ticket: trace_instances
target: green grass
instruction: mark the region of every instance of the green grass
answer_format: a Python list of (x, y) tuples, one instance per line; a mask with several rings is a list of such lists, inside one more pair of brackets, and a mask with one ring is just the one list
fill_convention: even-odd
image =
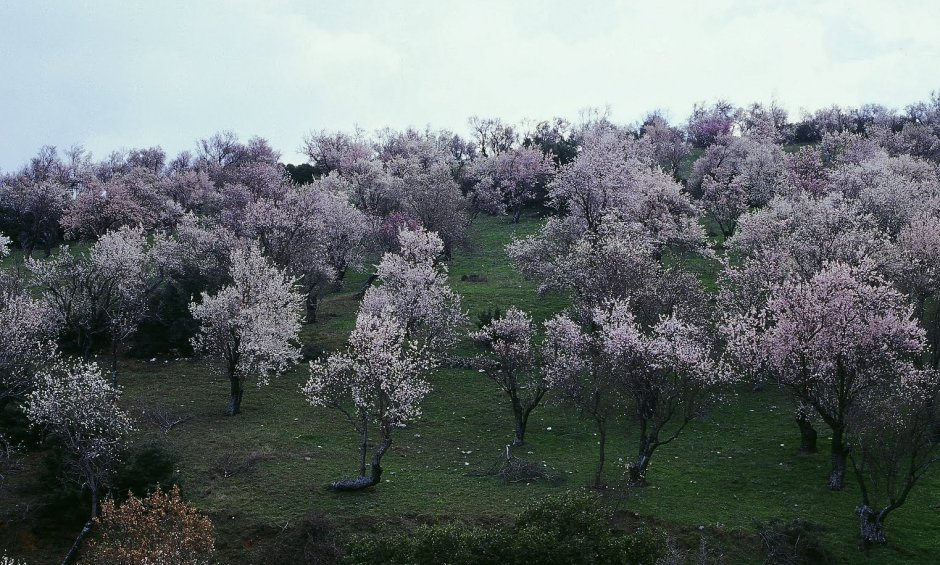
[[(551, 404), (536, 409), (530, 421), (527, 444), (515, 454), (539, 462), (565, 478), (561, 483), (503, 484), (483, 474), (500, 456), (513, 435), (509, 403), (486, 378), (471, 370), (442, 369), (430, 377), (433, 389), (424, 403), (422, 419), (396, 432), (381, 486), (359, 493), (334, 493), (323, 488), (331, 480), (352, 476), (357, 470), (357, 436), (339, 413), (308, 406), (298, 390), (308, 374), (302, 365), (264, 388), (248, 387), (240, 416), (226, 417), (227, 384), (209, 363), (162, 358), (154, 361), (127, 360), (122, 365), (123, 403), (139, 421), (135, 442), (159, 441), (178, 458), (177, 477), (185, 496), (212, 518), (216, 526), (220, 562), (242, 563), (267, 537), (312, 513), (323, 513), (345, 533), (379, 533), (427, 522), (455, 520), (480, 524), (507, 521), (537, 497), (565, 489), (581, 489), (590, 482), (597, 455), (593, 427), (565, 408)], [(618, 522), (647, 521), (696, 547), (702, 534), (733, 562), (763, 562), (754, 521), (803, 518), (822, 525), (824, 544), (843, 562), (879, 563), (934, 562), (940, 549), (940, 477), (932, 476), (918, 486), (911, 500), (888, 520), (889, 546), (864, 553), (857, 548), (854, 509), (860, 498), (850, 476), (847, 490), (836, 494), (824, 488), (828, 465), (826, 431), (820, 426), (820, 454), (809, 456), (797, 455), (798, 435), (787, 398), (775, 391), (752, 392), (744, 388), (730, 389), (703, 419), (692, 424), (678, 440), (656, 451), (649, 475), (650, 487), (638, 490), (623, 487), (624, 463), (635, 454), (635, 435), (628, 423), (617, 424), (609, 439), (605, 495), (620, 512)], [(540, 224), (532, 217), (512, 226), (505, 218), (479, 218), (472, 228), (475, 248), (457, 254), (450, 265), (450, 278), (472, 320), (484, 308), (518, 306), (541, 320), (566, 307), (564, 298), (536, 296), (533, 285), (513, 270), (502, 248), (513, 237), (533, 233)], [(346, 290), (323, 299), (319, 323), (305, 328), (303, 336), (329, 350), (343, 345), (358, 305), (355, 296), (366, 274), (349, 279)], [(65, 531), (37, 544), (36, 552), (24, 555), (33, 562), (63, 554), (72, 538)], [(165, 434), (150, 422), (145, 412), (161, 411), (189, 418)], [(701, 259), (680, 257), (712, 285), (715, 266)], [(472, 345), (463, 343), (461, 352), (473, 352)], [(466, 274), (484, 282), (461, 280)]]

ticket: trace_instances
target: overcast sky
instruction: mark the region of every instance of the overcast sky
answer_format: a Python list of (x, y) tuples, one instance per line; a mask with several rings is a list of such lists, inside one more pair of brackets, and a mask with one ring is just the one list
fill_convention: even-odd
[(794, 114), (834, 103), (851, 106), (873, 101), (900, 109), (940, 88), (940, 9), (939, 1), (736, 1), (640, 2), (400, 1), (349, 2), (331, 1), (76, 1), (0, 0), (0, 169), (8, 171), (24, 164), (41, 146), (82, 144), (100, 159), (115, 149), (160, 145), (172, 155), (221, 129), (233, 129), (244, 139), (252, 135), (265, 136), (289, 163), (305, 160), (297, 152), (305, 134), (320, 129), (443, 127), (464, 133), (469, 115), (497, 116), (509, 121), (563, 116), (574, 119), (586, 107), (610, 107), (614, 120), (631, 123), (653, 108), (665, 109), (673, 121), (685, 120), (695, 102), (726, 98), (737, 104), (775, 99)]

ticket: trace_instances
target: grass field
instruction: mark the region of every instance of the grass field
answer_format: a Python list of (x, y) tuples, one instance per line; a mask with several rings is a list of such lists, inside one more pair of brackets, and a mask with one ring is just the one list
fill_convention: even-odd
[[(423, 523), (453, 520), (482, 525), (510, 520), (522, 507), (547, 493), (584, 488), (592, 478), (597, 444), (592, 426), (564, 407), (548, 404), (532, 414), (526, 445), (515, 454), (541, 463), (564, 478), (558, 483), (503, 484), (486, 474), (513, 436), (510, 405), (484, 376), (467, 369), (442, 369), (429, 378), (434, 388), (424, 403), (421, 420), (398, 431), (384, 463), (386, 473), (379, 487), (359, 493), (335, 493), (322, 488), (328, 481), (353, 475), (357, 469), (357, 436), (340, 414), (307, 406), (298, 389), (308, 376), (303, 364), (265, 388), (248, 387), (240, 416), (225, 417), (228, 385), (207, 362), (160, 358), (152, 360), (125, 359), (121, 365), (124, 404), (139, 421), (135, 443), (159, 442), (177, 459), (175, 476), (186, 497), (211, 516), (216, 526), (220, 563), (245, 563), (254, 561), (266, 538), (290, 528), (308, 514), (323, 513), (342, 534), (387, 532)], [(638, 521), (657, 525), (688, 547), (697, 547), (701, 535), (732, 563), (763, 563), (756, 521), (802, 518), (820, 525), (822, 541), (841, 563), (933, 563), (940, 559), (940, 474), (919, 484), (911, 500), (888, 520), (889, 546), (863, 552), (857, 545), (857, 523), (853, 510), (860, 498), (850, 476), (845, 492), (832, 493), (825, 488), (828, 460), (825, 428), (820, 425), (820, 453), (812, 456), (797, 455), (798, 435), (787, 398), (771, 388), (757, 393), (742, 387), (726, 390), (704, 419), (691, 425), (678, 440), (656, 452), (649, 474), (650, 487), (632, 490), (623, 486), (624, 463), (634, 455), (635, 441), (629, 423), (618, 424), (609, 438), (605, 496), (618, 512), (618, 523), (628, 527)], [(450, 266), (450, 277), (473, 321), (481, 310), (514, 306), (530, 311), (538, 322), (566, 307), (563, 297), (540, 297), (511, 267), (502, 247), (513, 237), (535, 232), (540, 221), (530, 217), (514, 227), (504, 218), (479, 218), (472, 228), (474, 247), (457, 253)], [(350, 278), (344, 291), (325, 298), (319, 323), (305, 328), (303, 338), (328, 350), (341, 346), (352, 325), (363, 275)], [(75, 532), (57, 531), (33, 536), (24, 556), (37, 564), (63, 554)], [(154, 413), (184, 420), (166, 433), (151, 422)], [(714, 280), (714, 266), (700, 260), (693, 265), (710, 287)], [(474, 346), (463, 342), (458, 352), (471, 355)]]

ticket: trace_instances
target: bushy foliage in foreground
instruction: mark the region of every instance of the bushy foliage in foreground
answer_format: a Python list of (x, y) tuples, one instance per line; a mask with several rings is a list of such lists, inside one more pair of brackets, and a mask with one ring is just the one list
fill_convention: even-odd
[(131, 495), (124, 504), (117, 505), (112, 501), (107, 501), (102, 505), (101, 514), (96, 523), (98, 530), (97, 537), (90, 544), (84, 560), (101, 565), (130, 563), (149, 564), (172, 563), (182, 565), (208, 564), (214, 551), (214, 536), (212, 523), (209, 519), (201, 515), (181, 498), (178, 487), (174, 486), (168, 494), (158, 489), (142, 500)]
[(511, 526), (486, 529), (450, 524), (420, 527), (414, 534), (375, 538), (359, 537), (351, 542), (347, 559), (351, 563), (425, 564), (538, 563), (545, 564), (600, 563), (639, 564), (655, 563), (665, 552), (665, 537), (657, 532), (642, 530), (629, 534), (611, 529), (609, 515), (600, 502), (599, 495), (569, 492), (562, 495), (547, 498), (527, 508)]

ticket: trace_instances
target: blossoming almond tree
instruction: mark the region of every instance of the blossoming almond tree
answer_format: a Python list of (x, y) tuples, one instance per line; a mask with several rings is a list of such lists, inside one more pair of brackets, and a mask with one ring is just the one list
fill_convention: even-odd
[(599, 457), (594, 476), (594, 488), (601, 488), (606, 455), (606, 440), (609, 423), (622, 411), (624, 399), (617, 386), (615, 373), (598, 346), (598, 342), (567, 315), (559, 315), (545, 322), (545, 338), (542, 348), (546, 384), (561, 400), (578, 408), (582, 415), (593, 420), (598, 434)]
[(192, 340), (194, 349), (208, 352), (224, 361), (224, 375), (230, 380), (230, 396), (228, 412), (231, 416), (239, 413), (243, 394), (243, 384), (246, 379), (256, 378), (259, 386), (267, 383), (270, 377), (280, 375), (301, 356), (297, 342), (301, 324), (301, 310), (304, 299), (284, 272), (269, 263), (262, 255), (257, 245), (245, 250), (234, 250), (231, 256), (231, 283), (214, 295), (203, 293), (200, 303), (190, 302), (190, 311), (200, 325), (199, 333)]
[[(56, 318), (53, 311), (41, 300), (36, 300), (23, 290), (23, 282), (19, 276), (0, 271), (0, 328), (3, 328), (3, 336), (0, 340), (0, 409), (9, 401), (23, 400), (28, 392), (32, 389), (35, 366), (43, 357), (42, 351), (45, 344), (54, 337), (56, 326)], [(0, 232), (0, 261), (9, 256), (11, 240)], [(0, 432), (0, 456), (10, 454), (9, 444), (4, 435)]]
[(443, 241), (437, 234), (419, 227), (414, 229), (402, 227), (398, 235), (400, 251), (396, 253), (386, 253), (377, 268), (377, 275), (382, 284), (368, 288), (361, 303), (360, 310), (377, 316), (388, 309), (405, 329), (409, 338), (423, 340), (433, 349), (441, 350), (450, 347), (457, 339), (459, 327), (467, 320), (461, 308), (460, 296), (447, 286), (447, 267), (438, 261), (444, 249)]
[(509, 396), (514, 416), (515, 430), (513, 445), (518, 446), (523, 444), (528, 419), (531, 412), (538, 406), (547, 390), (538, 366), (533, 345), (534, 330), (531, 318), (528, 314), (513, 307), (508, 309), (502, 317), (493, 320), (478, 331), (469, 334), (473, 340), (485, 346), (489, 351), (488, 355), (478, 357), (475, 362), (481, 372), (485, 374)]
[(518, 223), (525, 204), (536, 198), (538, 188), (546, 182), (554, 171), (550, 157), (538, 149), (528, 148), (516, 148), (495, 156), (477, 161), (471, 174), (479, 179), (473, 190), (487, 195), (480, 200), (499, 203), (494, 211), (504, 212), (507, 208), (512, 215), (512, 223)]
[(38, 362), (43, 358), (44, 344), (54, 337), (56, 326), (56, 316), (54, 311), (43, 301), (32, 298), (25, 292), (12, 285), (0, 285), (0, 328), (3, 328), (3, 339), (0, 339), (0, 406), (8, 399), (23, 399), (33, 386), (33, 375)]
[(124, 227), (103, 235), (90, 249), (87, 254), (63, 252), (51, 259), (40, 261), (28, 259), (27, 265), (33, 275), (31, 284), (42, 292), (43, 298), (62, 319), (64, 329), (72, 335), (76, 347), (87, 358), (96, 344), (106, 340), (110, 347), (112, 380), (116, 383), (117, 367), (117, 356), (123, 344), (135, 334), (140, 323), (148, 313), (148, 299), (159, 286), (180, 269), (181, 258), (178, 244), (164, 234), (154, 233), (152, 245), (143, 229)]
[(37, 374), (35, 388), (27, 399), (26, 414), (32, 424), (45, 430), (63, 445), (69, 466), (74, 473), (73, 480), (91, 492), (91, 516), (64, 561), (69, 562), (90, 530), (97, 515), (101, 491), (108, 483), (110, 473), (122, 454), (128, 434), (133, 430), (131, 420), (117, 404), (119, 390), (111, 386), (96, 363), (70, 362), (57, 358)]
[[(429, 386), (421, 376), (436, 366), (436, 361), (430, 351), (417, 340), (408, 338), (405, 328), (389, 309), (377, 315), (360, 311), (346, 352), (332, 354), (327, 359), (310, 364), (311, 377), (302, 390), (311, 405), (337, 409), (344, 413), (362, 438), (359, 477), (352, 479), (334, 481), (330, 486), (337, 490), (357, 490), (379, 484), (383, 470), (380, 462), (392, 443), (392, 432), (420, 415), (420, 403), (429, 390)], [(366, 466), (370, 429), (376, 427), (381, 441), (373, 453), (368, 476)]]
[(310, 185), (290, 188), (280, 200), (264, 198), (251, 203), (247, 209), (247, 223), (267, 256), (276, 264), (297, 278), (306, 296), (306, 322), (311, 323), (316, 321), (319, 296), (329, 285), (342, 279), (347, 269), (356, 263), (358, 254), (362, 249), (368, 228), (363, 213), (351, 206), (345, 196), (329, 190), (327, 183), (316, 181)]
[[(400, 253), (385, 253), (377, 270), (383, 284), (368, 289), (363, 299), (347, 350), (310, 364), (311, 377), (302, 389), (309, 403), (341, 410), (362, 436), (359, 476), (355, 479), (336, 481), (331, 486), (338, 490), (357, 490), (378, 484), (382, 475), (381, 459), (391, 445), (393, 428), (402, 426), (420, 414), (419, 404), (430, 388), (421, 376), (437, 366), (440, 353), (454, 343), (459, 327), (465, 320), (458, 296), (446, 284), (446, 269), (435, 262), (443, 250), (443, 243), (437, 235), (422, 229), (403, 229), (399, 233)], [(366, 476), (366, 454), (369, 448), (369, 428), (378, 428), (382, 440), (373, 455), (370, 474)]]
[(937, 433), (938, 412), (937, 397), (940, 386), (940, 375), (934, 370), (922, 370), (909, 367), (893, 383), (870, 396), (865, 403), (850, 414), (852, 447), (849, 456), (863, 501), (856, 509), (860, 522), (860, 536), (865, 544), (886, 544), (885, 521), (888, 516), (906, 502), (913, 488), (924, 476), (932, 465), (940, 460), (940, 440)]
[(819, 416), (832, 430), (830, 489), (843, 489), (847, 453), (846, 433), (851, 431), (850, 413), (866, 402), (869, 397), (911, 371), (915, 359), (922, 355), (925, 345), (924, 332), (913, 318), (913, 310), (902, 295), (865, 264), (855, 267), (836, 263), (829, 265), (809, 280), (787, 282), (776, 287), (762, 308), (753, 308), (745, 314), (729, 317), (722, 325), (728, 341), (728, 351), (740, 366), (769, 372), (801, 402), (812, 407)]
[[(573, 234), (598, 233), (604, 222), (611, 219), (635, 224), (648, 234), (657, 250), (663, 247), (703, 248), (704, 232), (699, 222), (700, 210), (682, 190), (681, 186), (655, 164), (649, 147), (642, 141), (634, 141), (611, 132), (595, 132), (575, 160), (561, 168), (548, 187), (551, 206), (563, 212), (558, 221), (566, 227), (565, 232)], [(549, 234), (544, 229), (542, 234), (533, 237), (545, 239)]]
[[(597, 326), (600, 349), (615, 375), (617, 386), (629, 400), (639, 431), (638, 458), (629, 466), (630, 483), (635, 486), (645, 486), (648, 467), (656, 449), (675, 440), (690, 421), (697, 416), (715, 386), (728, 380), (726, 372), (720, 371), (711, 358), (711, 351), (704, 328), (672, 315), (662, 317), (649, 333), (643, 331), (636, 321), (628, 303), (624, 301), (612, 301), (603, 308), (596, 309), (594, 321)], [(676, 424), (664, 437), (664, 429), (669, 424)]]
[(46, 257), (50, 254), (54, 246), (61, 241), (61, 230), (59, 222), (68, 205), (68, 187), (52, 180), (38, 180), (20, 177), (0, 187), (0, 215), (3, 219), (7, 233), (13, 235), (28, 257), (32, 256), (34, 249), (44, 249)]
[[(864, 261), (871, 264), (880, 272), (897, 272), (899, 255), (891, 241), (879, 230), (873, 217), (859, 209), (855, 202), (837, 193), (816, 197), (803, 194), (776, 197), (764, 208), (741, 215), (736, 233), (726, 242), (729, 260), (720, 276), (719, 302), (726, 314), (743, 315), (751, 309), (763, 309), (773, 289), (789, 280), (808, 281), (833, 261), (855, 266)], [(805, 404), (796, 399), (795, 418), (800, 430), (802, 452), (816, 452), (816, 432), (813, 426), (812, 409), (807, 410)], [(772, 377), (750, 367), (740, 367), (751, 375), (756, 384)]]

